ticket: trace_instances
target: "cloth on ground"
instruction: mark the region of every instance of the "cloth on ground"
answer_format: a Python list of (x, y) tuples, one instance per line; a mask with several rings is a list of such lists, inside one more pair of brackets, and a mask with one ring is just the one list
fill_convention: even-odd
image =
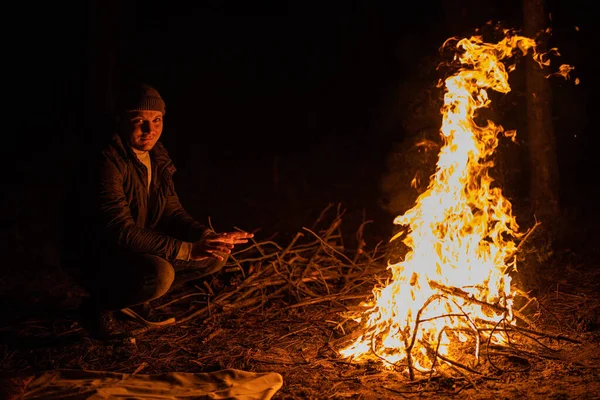
[(98, 400), (123, 398), (132, 399), (220, 399), (243, 400), (269, 400), (283, 386), (283, 378), (279, 373), (269, 372), (258, 373), (232, 369), (227, 369), (205, 373), (174, 372), (162, 374), (132, 374), (98, 371), (87, 371), (67, 369), (61, 369), (36, 374), (26, 386), (19, 399), (28, 400), (32, 399), (41, 400), (57, 399)]

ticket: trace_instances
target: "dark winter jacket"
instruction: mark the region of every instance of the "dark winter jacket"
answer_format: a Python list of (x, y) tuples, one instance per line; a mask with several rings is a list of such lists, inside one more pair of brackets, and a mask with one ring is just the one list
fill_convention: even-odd
[(152, 164), (151, 185), (148, 191), (148, 176), (146, 168), (137, 158), (130, 146), (124, 143), (119, 135), (115, 134), (102, 152), (87, 177), (88, 189), (79, 195), (85, 195), (79, 205), (81, 220), (74, 225), (81, 229), (73, 234), (78, 236), (80, 244), (72, 247), (78, 246), (80, 255), (86, 258), (104, 256), (107, 252), (118, 251), (128, 251), (155, 255), (173, 262), (182, 244), (182, 239), (190, 241), (189, 237), (198, 237), (208, 229), (192, 218), (181, 205), (173, 183), (173, 175), (176, 170), (164, 146), (159, 141), (150, 152)]

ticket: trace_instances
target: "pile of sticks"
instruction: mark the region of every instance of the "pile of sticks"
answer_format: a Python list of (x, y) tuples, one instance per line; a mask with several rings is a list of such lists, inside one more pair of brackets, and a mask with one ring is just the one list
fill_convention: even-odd
[[(223, 272), (234, 272), (238, 281), (219, 291), (214, 289), (205, 281), (203, 286), (196, 286), (196, 292), (183, 294), (155, 308), (165, 308), (192, 298), (200, 299), (204, 305), (178, 318), (173, 318), (157, 323), (144, 320), (127, 308), (125, 313), (146, 323), (146, 330), (159, 326), (184, 324), (194, 319), (212, 317), (242, 311), (251, 312), (260, 309), (266, 309), (275, 300), (285, 303), (283, 309), (298, 308), (327, 302), (333, 306), (343, 304), (348, 301), (359, 302), (372, 295), (372, 289), (378, 278), (386, 274), (386, 246), (380, 243), (368, 251), (363, 235), (365, 227), (370, 221), (363, 221), (356, 232), (356, 249), (347, 249), (344, 245), (344, 236), (341, 228), (344, 211), (339, 204), (335, 207), (331, 203), (320, 215), (311, 228), (303, 227), (285, 247), (271, 240), (259, 242), (253, 240), (251, 245), (231, 254)], [(332, 223), (323, 227), (332, 211), (336, 212)]]
[[(310, 229), (305, 227), (284, 247), (273, 241), (253, 241), (251, 245), (231, 255), (224, 271), (235, 272), (237, 281), (217, 291), (204, 281), (204, 287), (195, 286), (196, 291), (183, 294), (157, 307), (165, 308), (192, 298), (200, 298), (195, 308), (181, 316), (158, 323), (146, 322), (146, 330), (156, 326), (185, 324), (195, 319), (216, 318), (225, 314), (260, 311), (273, 316), (286, 310), (304, 307), (303, 312), (309, 312), (309, 306), (326, 304), (333, 309), (339, 310), (340, 320), (338, 326), (345, 335), (331, 342), (331, 348), (340, 349), (366, 332), (359, 327), (346, 335), (344, 324), (350, 320), (352, 312), (358, 315), (365, 311), (366, 301), (372, 299), (374, 287), (391, 278), (387, 269), (388, 243), (379, 243), (369, 251), (363, 238), (364, 228), (371, 221), (363, 221), (356, 233), (356, 249), (347, 249), (344, 245), (344, 237), (341, 229), (343, 210), (330, 204), (322, 213)], [(537, 301), (520, 291), (522, 308), (511, 310), (497, 304), (491, 304), (475, 298), (460, 288), (450, 287), (431, 281), (430, 286), (436, 292), (424, 304), (417, 314), (415, 325), (403, 338), (407, 359), (392, 367), (407, 371), (412, 382), (416, 379), (416, 372), (430, 376), (444, 366), (458, 372), (475, 385), (468, 374), (483, 375), (479, 362), (487, 359), (488, 365), (503, 372), (516, 370), (498, 365), (498, 357), (510, 358), (513, 364), (518, 359), (523, 371), (529, 368), (528, 357), (559, 359), (558, 350), (544, 341), (580, 343), (565, 335), (543, 332), (526, 315), (531, 307), (537, 305)], [(439, 338), (430, 342), (416, 336), (419, 326), (432, 320), (449, 317), (464, 318), (471, 328), (460, 331), (471, 339), (467, 341), (471, 349), (462, 349), (464, 354), (476, 355), (465, 362), (439, 353)], [(437, 301), (453, 301), (458, 298), (467, 303), (474, 304), (502, 317), (499, 322), (473, 317), (467, 313), (424, 318), (420, 317), (428, 306)], [(425, 348), (431, 367), (425, 370), (419, 367), (412, 356), (418, 346)], [(377, 338), (373, 338), (373, 356), (386, 364), (385, 358), (377, 354)], [(492, 333), (504, 335), (504, 345), (491, 341)], [(329, 213), (335, 209), (336, 213), (331, 223), (323, 227)], [(519, 324), (509, 323), (516, 317)], [(271, 307), (276, 301), (279, 307)]]

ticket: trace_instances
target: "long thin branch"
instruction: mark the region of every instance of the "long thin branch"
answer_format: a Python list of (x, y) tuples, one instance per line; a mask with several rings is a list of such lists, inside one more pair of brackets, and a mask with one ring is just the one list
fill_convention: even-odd
[(351, 265), (355, 266), (354, 262), (351, 260), (344, 254), (339, 251), (333, 247), (328, 243), (319, 237), (316, 233), (305, 227), (302, 228), (315, 236), (318, 239), (326, 246), (339, 255), (345, 259)]

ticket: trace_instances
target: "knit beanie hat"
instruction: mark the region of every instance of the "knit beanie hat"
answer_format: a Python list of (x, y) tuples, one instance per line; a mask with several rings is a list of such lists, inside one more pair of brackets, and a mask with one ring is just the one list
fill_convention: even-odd
[(129, 111), (139, 111), (146, 110), (161, 111), (164, 115), (166, 111), (164, 102), (157, 90), (147, 84), (139, 84), (124, 88), (120, 93), (116, 103), (116, 112), (119, 114)]

